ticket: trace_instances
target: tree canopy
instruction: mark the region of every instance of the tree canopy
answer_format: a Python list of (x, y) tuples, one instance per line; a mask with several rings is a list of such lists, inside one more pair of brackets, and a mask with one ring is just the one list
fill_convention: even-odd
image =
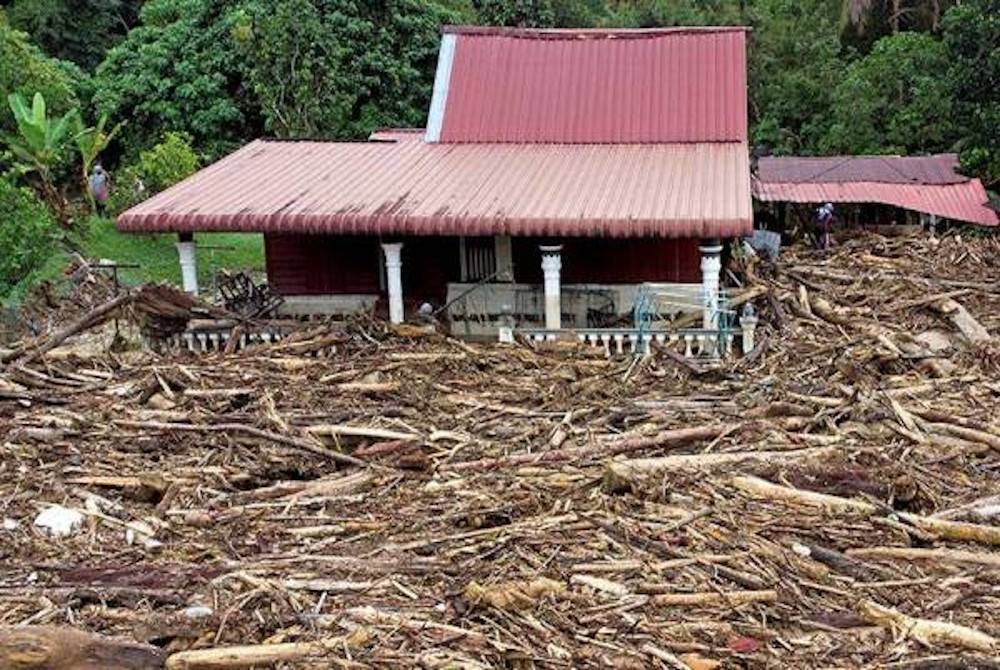
[[(442, 23), (552, 27), (642, 27), (723, 24), (750, 24), (749, 92), (752, 141), (759, 148), (782, 154), (961, 152), (964, 166), (994, 186), (1000, 183), (1000, 0), (708, 0), (91, 0), (0, 0), (8, 9), (0, 12), (0, 94), (42, 92), (52, 112), (61, 113), (77, 105), (91, 123), (103, 115), (124, 127), (109, 149), (115, 162), (131, 164), (170, 132), (183, 133), (198, 154), (209, 161), (259, 135), (362, 139), (376, 126), (421, 126), (426, 120)], [(0, 129), (11, 130), (11, 118), (3, 117)]]

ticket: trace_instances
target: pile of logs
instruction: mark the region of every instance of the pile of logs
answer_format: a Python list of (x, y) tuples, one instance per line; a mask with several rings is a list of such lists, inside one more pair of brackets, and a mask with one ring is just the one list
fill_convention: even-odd
[[(154, 668), (621, 668), (828, 667), (995, 668), (1000, 654), (1000, 347), (1000, 271), (994, 239), (865, 237), (828, 252), (786, 248), (778, 264), (733, 265), (726, 274), (757, 294), (761, 341), (752, 354), (723, 366), (686, 366), (661, 353), (626, 361), (595, 357), (583, 346), (471, 345), (419, 329), (356, 321), (339, 330), (312, 327), (276, 343), (197, 356), (136, 351), (94, 355), (60, 351), (95, 321), (81, 318), (8, 352), (0, 377), (0, 471), (0, 668), (72, 670)], [(37, 521), (43, 511), (72, 521), (59, 533)]]

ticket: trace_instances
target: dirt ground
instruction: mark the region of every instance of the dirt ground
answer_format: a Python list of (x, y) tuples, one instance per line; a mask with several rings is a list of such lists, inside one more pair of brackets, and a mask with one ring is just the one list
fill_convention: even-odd
[[(46, 334), (6, 352), (0, 384), (0, 626), (38, 626), (43, 638), (72, 629), (147, 643), (165, 652), (141, 666), (121, 658), (102, 667), (166, 667), (527, 668), (995, 668), (1000, 650), (1000, 349), (1000, 241), (951, 235), (938, 240), (868, 237), (847, 242), (833, 251), (785, 250), (779, 262), (735, 263), (728, 273), (753, 300), (761, 319), (756, 349), (740, 360), (685, 364), (659, 350), (644, 358), (612, 357), (582, 346), (475, 345), (366, 322), (311, 329), (281, 343), (230, 354), (107, 353), (65, 345), (34, 357)], [(56, 504), (79, 513), (83, 522), (59, 538), (33, 524), (39, 513)], [(80, 669), (99, 665), (17, 663), (0, 630), (0, 667)], [(198, 651), (257, 644), (222, 661)]]

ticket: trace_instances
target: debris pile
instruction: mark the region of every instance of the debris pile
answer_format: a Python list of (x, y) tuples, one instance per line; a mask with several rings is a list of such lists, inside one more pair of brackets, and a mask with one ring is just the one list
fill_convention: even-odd
[[(11, 359), (0, 376), (0, 519), (0, 665), (32, 649), (18, 667), (73, 668), (73, 658), (107, 658), (109, 668), (366, 667), (480, 668), (995, 667), (1000, 648), (1000, 375), (1000, 271), (997, 240), (950, 237), (939, 240), (865, 237), (823, 254), (791, 247), (776, 264), (733, 265), (729, 271), (755, 294), (762, 336), (751, 354), (722, 366), (686, 365), (658, 351), (643, 359), (608, 359), (580, 346), (473, 345), (414, 330), (394, 335), (378, 324), (358, 323), (230, 353), (160, 355), (144, 352)], [(34, 525), (44, 514), (60, 516), (58, 534)]]

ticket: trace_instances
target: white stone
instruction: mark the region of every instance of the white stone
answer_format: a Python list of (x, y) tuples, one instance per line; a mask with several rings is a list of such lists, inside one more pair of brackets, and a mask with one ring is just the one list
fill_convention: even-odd
[(126, 524), (125, 538), (128, 545), (133, 545), (137, 543), (148, 549), (156, 549), (162, 546), (161, 542), (155, 539), (155, 531), (148, 523), (141, 521), (133, 521)]
[(401, 277), (401, 253), (402, 243), (382, 243), (382, 247), (385, 259), (387, 286), (389, 301), (389, 309), (390, 323), (399, 324), (404, 321), (403, 293)]
[(930, 351), (936, 353), (947, 351), (951, 349), (953, 345), (952, 340), (948, 333), (938, 330), (929, 330), (916, 335), (914, 339)]
[(72, 534), (83, 524), (84, 516), (79, 511), (57, 505), (48, 508), (40, 513), (34, 520), (34, 526), (41, 528), (50, 536), (55, 538), (66, 537)]
[(212, 616), (214, 612), (212, 608), (202, 605), (192, 605), (183, 610), (182, 614), (185, 618), (192, 619), (197, 619), (206, 618)]

